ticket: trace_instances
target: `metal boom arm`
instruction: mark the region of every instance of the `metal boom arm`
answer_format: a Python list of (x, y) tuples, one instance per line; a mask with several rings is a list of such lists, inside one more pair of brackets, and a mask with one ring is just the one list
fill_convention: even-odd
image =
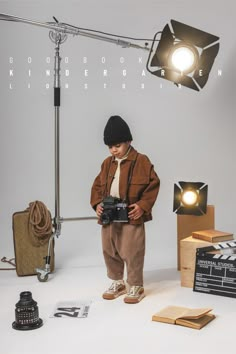
[(107, 36), (99, 35), (82, 30), (81, 30), (77, 27), (62, 23), (55, 22), (55, 23), (48, 22), (44, 23), (19, 17), (14, 16), (6, 14), (0, 13), (0, 20), (7, 21), (19, 22), (37, 26), (42, 27), (56, 31), (63, 34), (70, 34), (78, 36), (78, 35), (87, 37), (99, 40), (105, 41), (122, 46), (123, 48), (130, 47), (136, 48), (139, 49), (149, 50), (150, 49), (146, 46), (140, 46), (133, 43), (122, 40), (117, 37), (117, 39), (111, 38)]

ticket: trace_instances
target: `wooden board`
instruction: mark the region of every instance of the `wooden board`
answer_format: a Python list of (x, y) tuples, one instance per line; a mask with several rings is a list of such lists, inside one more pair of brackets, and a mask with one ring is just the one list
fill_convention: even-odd
[(180, 241), (183, 239), (192, 235), (192, 232), (197, 231), (209, 229), (214, 229), (215, 227), (215, 219), (214, 206), (212, 205), (208, 205), (207, 208), (207, 213), (203, 215), (199, 216), (191, 215), (183, 215), (177, 214), (177, 266), (179, 271), (181, 267), (180, 260)]

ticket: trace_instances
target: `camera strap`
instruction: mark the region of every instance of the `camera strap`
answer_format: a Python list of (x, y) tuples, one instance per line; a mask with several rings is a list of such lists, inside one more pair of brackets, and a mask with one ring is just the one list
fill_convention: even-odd
[(112, 162), (113, 158), (111, 156), (110, 158), (109, 167), (107, 173), (105, 185), (105, 187), (103, 191), (103, 197), (104, 199), (107, 195), (108, 197), (108, 192), (107, 188), (108, 180), (109, 175)]
[(128, 195), (129, 189), (131, 182), (132, 177), (134, 168), (138, 155), (138, 154), (137, 152), (134, 160), (132, 160), (129, 170), (128, 177), (127, 187), (125, 195), (125, 201), (129, 202), (128, 201)]

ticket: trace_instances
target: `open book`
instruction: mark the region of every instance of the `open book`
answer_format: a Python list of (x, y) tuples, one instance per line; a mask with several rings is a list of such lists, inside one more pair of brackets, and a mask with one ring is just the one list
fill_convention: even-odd
[(200, 329), (215, 318), (215, 315), (208, 313), (213, 310), (210, 308), (204, 308), (192, 309), (184, 307), (172, 306), (168, 306), (152, 316), (153, 321), (163, 322), (167, 323), (180, 325), (188, 327), (195, 329)]

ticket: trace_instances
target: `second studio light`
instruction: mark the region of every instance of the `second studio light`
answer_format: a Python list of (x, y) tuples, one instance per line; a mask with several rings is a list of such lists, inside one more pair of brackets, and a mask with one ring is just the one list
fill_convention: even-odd
[(205, 214), (207, 209), (207, 197), (208, 187), (205, 183), (201, 182), (185, 182), (181, 181), (177, 183), (179, 184), (174, 184), (174, 196), (173, 211), (178, 214), (189, 215), (195, 215), (199, 216)]
[(167, 24), (163, 29), (160, 40), (157, 39), (158, 31), (155, 35), (147, 64), (147, 70), (152, 74), (159, 77), (173, 82), (178, 85), (182, 85), (195, 90), (198, 91), (204, 87), (208, 79), (212, 67), (219, 50), (219, 37), (200, 30), (174, 20), (171, 20), (171, 25)]

